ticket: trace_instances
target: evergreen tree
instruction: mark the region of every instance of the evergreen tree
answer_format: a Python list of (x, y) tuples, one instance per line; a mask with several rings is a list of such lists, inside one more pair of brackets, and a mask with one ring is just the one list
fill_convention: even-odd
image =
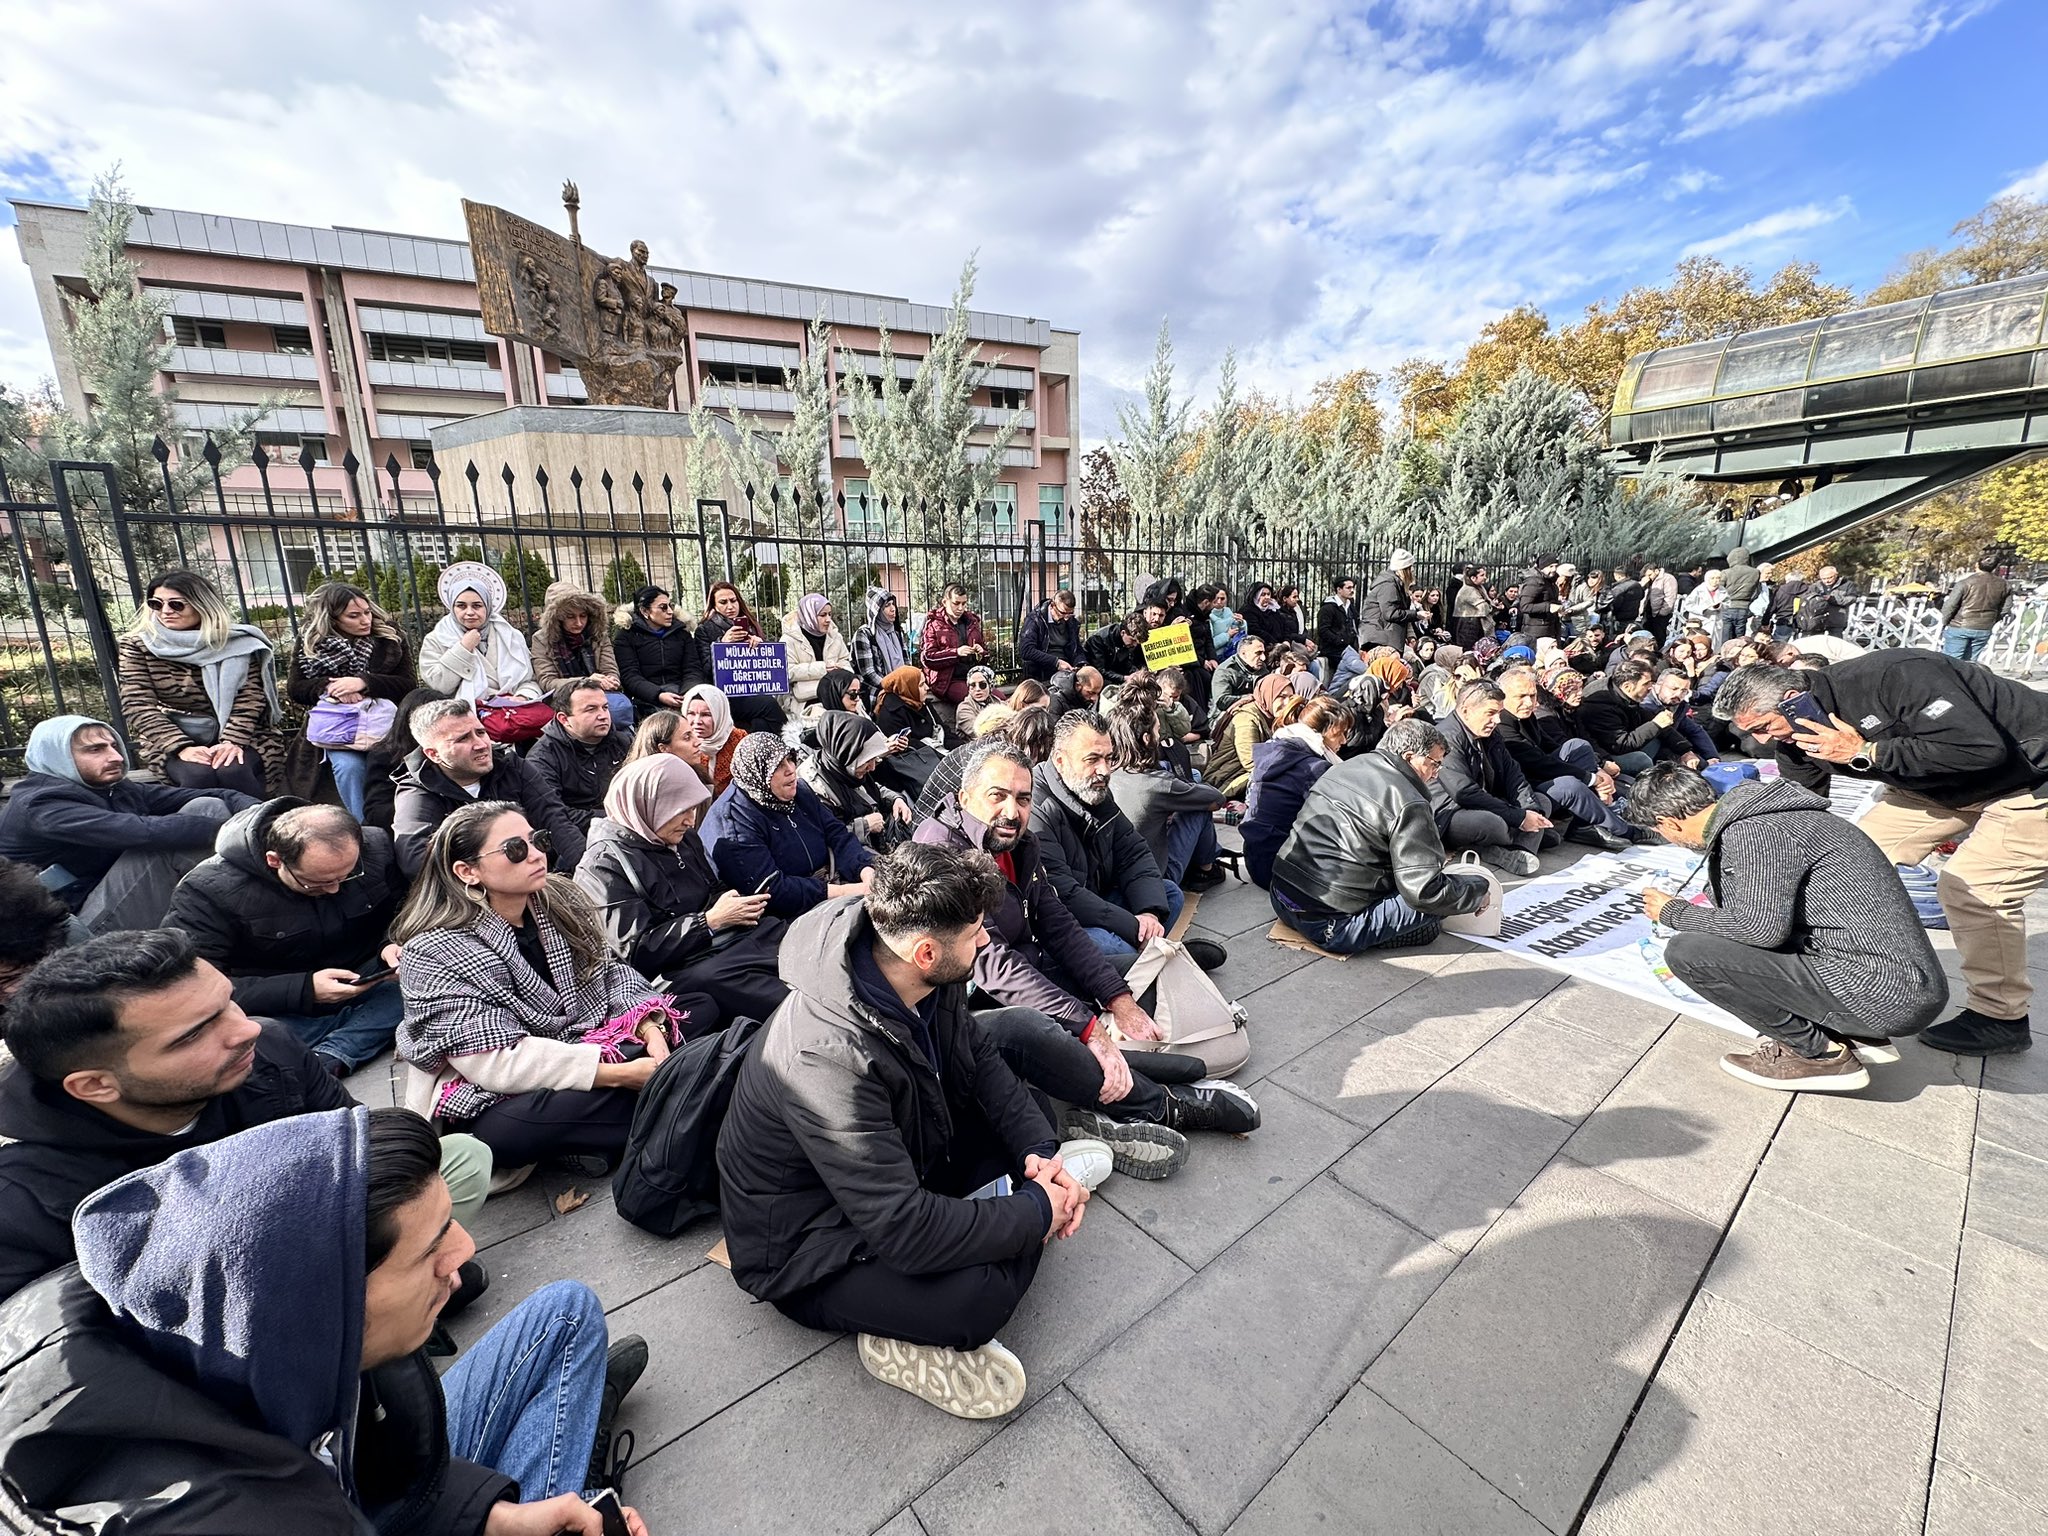
[[(842, 349), (840, 375), (847, 385), (845, 400), (873, 493), (906, 511), (906, 526), (914, 528), (923, 547), (908, 550), (913, 605), (934, 601), (945, 580), (960, 575), (954, 551), (964, 550), (977, 532), (978, 508), (990, 499), (1018, 430), (1016, 414), (997, 427), (993, 440), (984, 445), (971, 440), (982, 423), (972, 398), (1000, 358), (985, 362), (969, 333), (969, 304), (975, 288), (976, 262), (971, 256), (965, 263), (944, 324), (917, 367), (907, 390), (898, 388), (892, 340), (885, 328), (880, 335), (880, 379), (871, 382), (860, 359)], [(913, 504), (919, 510), (914, 525), (907, 514)]]
[(616, 556), (608, 563), (602, 584), (602, 595), (608, 603), (615, 604), (630, 602), (635, 592), (648, 584), (645, 571), (635, 556), (629, 552)]
[(1145, 379), (1142, 410), (1125, 403), (1118, 410), (1119, 437), (1107, 444), (1119, 486), (1139, 527), (1159, 529), (1180, 511), (1190, 437), (1188, 422), (1193, 402), (1175, 399), (1170, 325), (1163, 319), (1156, 339), (1154, 359)]

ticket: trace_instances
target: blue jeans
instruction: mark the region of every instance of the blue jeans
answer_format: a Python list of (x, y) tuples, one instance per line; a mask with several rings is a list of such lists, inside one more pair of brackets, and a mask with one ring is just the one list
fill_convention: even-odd
[(1213, 866), (1219, 847), (1208, 811), (1182, 811), (1169, 817), (1166, 834), (1167, 858), (1163, 873), (1168, 880), (1177, 884), (1182, 880), (1191, 861), (1199, 867)]
[(524, 1299), (461, 1356), (440, 1379), (447, 1410), (449, 1455), (490, 1468), (519, 1482), (521, 1501), (532, 1502), (583, 1490), (596, 1435), (603, 1388), (608, 1337), (602, 1307), (594, 1293), (579, 1281), (552, 1282)]
[(326, 756), (341, 804), (360, 822), (365, 818), (365, 793), (369, 772), (366, 753), (345, 749), (327, 748)]
[(1966, 661), (1975, 661), (1985, 652), (1991, 637), (1991, 631), (1961, 628), (1950, 626), (1944, 628), (1942, 636), (1942, 651), (1945, 656)]
[[(1083, 931), (1103, 954), (1113, 959), (1119, 959), (1135, 955), (1138, 951), (1113, 930), (1097, 927), (1084, 927)], [(1176, 882), (1168, 879), (1165, 883), (1170, 910), (1163, 922), (1170, 933), (1185, 904), (1185, 894)]]
[(316, 1053), (333, 1058), (351, 1071), (366, 1064), (391, 1046), (403, 1014), (403, 1001), (399, 985), (393, 979), (371, 989), (366, 995), (332, 1013), (320, 1015), (272, 1015), (275, 1022), (287, 1028)]
[(1312, 942), (1333, 953), (1349, 954), (1373, 948), (1418, 945), (1432, 941), (1440, 931), (1439, 920), (1410, 906), (1399, 894), (1391, 895), (1361, 913), (1314, 916), (1293, 907), (1277, 890), (1268, 893), (1276, 915)]

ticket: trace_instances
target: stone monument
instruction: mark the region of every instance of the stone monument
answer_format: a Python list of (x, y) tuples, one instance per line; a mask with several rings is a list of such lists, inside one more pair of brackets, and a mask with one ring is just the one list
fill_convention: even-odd
[(675, 371), (686, 362), (686, 315), (674, 301), (674, 285), (656, 283), (648, 269), (648, 248), (644, 240), (631, 241), (628, 260), (608, 257), (585, 247), (579, 231), (580, 194), (574, 182), (565, 182), (562, 195), (571, 230), (568, 238), (498, 207), (463, 201), (485, 330), (493, 334), (546, 349), (579, 369), (590, 404), (666, 408), (671, 402)]

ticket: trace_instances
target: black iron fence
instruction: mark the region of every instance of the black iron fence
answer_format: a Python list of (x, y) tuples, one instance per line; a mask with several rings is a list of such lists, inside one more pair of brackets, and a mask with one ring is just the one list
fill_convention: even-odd
[[(530, 632), (555, 581), (625, 604), (640, 585), (666, 587), (685, 616), (703, 612), (715, 581), (736, 583), (772, 637), (800, 594), (824, 592), (847, 633), (866, 621), (865, 596), (872, 586), (895, 592), (913, 634), (947, 582), (960, 581), (983, 616), (996, 663), (1009, 671), (1023, 614), (1061, 586), (1079, 593), (1084, 617), (1098, 624), (1132, 609), (1151, 580), (1177, 574), (1188, 587), (1216, 580), (1238, 595), (1253, 578), (1300, 586), (1309, 617), (1335, 577), (1367, 578), (1389, 554), (1333, 534), (1291, 532), (1252, 542), (1235, 536), (1196, 538), (1167, 519), (1017, 521), (1007, 507), (839, 498), (829, 503), (748, 487), (737, 504), (692, 499), (683, 485), (576, 466), (559, 475), (465, 462), (450, 474), (431, 461), (416, 475), (393, 458), (375, 472), (346, 456), (339, 490), (309, 451), (288, 462), (258, 447), (240, 476), (208, 439), (200, 491), (179, 495), (169, 448), (155, 445), (161, 480), (147, 497), (123, 495), (112, 465), (53, 462), (46, 496), (17, 498), (0, 472), (0, 510), (10, 568), (0, 580), (0, 765), (16, 765), (33, 724), (54, 714), (81, 713), (120, 722), (115, 650), (155, 571), (180, 566), (211, 575), (244, 619), (269, 631), (283, 651), (297, 642), (304, 596), (328, 579), (346, 579), (367, 589), (417, 641), (445, 612), (435, 587), (442, 567), (457, 559), (484, 559), (505, 577), (510, 621)], [(1513, 569), (1516, 552), (1419, 552), (1422, 585), (1442, 587), (1465, 559)]]

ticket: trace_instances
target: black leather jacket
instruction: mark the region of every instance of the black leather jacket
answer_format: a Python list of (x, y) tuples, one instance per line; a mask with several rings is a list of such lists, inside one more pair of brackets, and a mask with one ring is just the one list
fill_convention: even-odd
[(1421, 912), (1440, 917), (1476, 910), (1486, 886), (1445, 872), (1445, 853), (1422, 781), (1407, 764), (1376, 749), (1328, 770), (1313, 784), (1273, 866), (1272, 889), (1314, 914), (1357, 914), (1396, 893)]

